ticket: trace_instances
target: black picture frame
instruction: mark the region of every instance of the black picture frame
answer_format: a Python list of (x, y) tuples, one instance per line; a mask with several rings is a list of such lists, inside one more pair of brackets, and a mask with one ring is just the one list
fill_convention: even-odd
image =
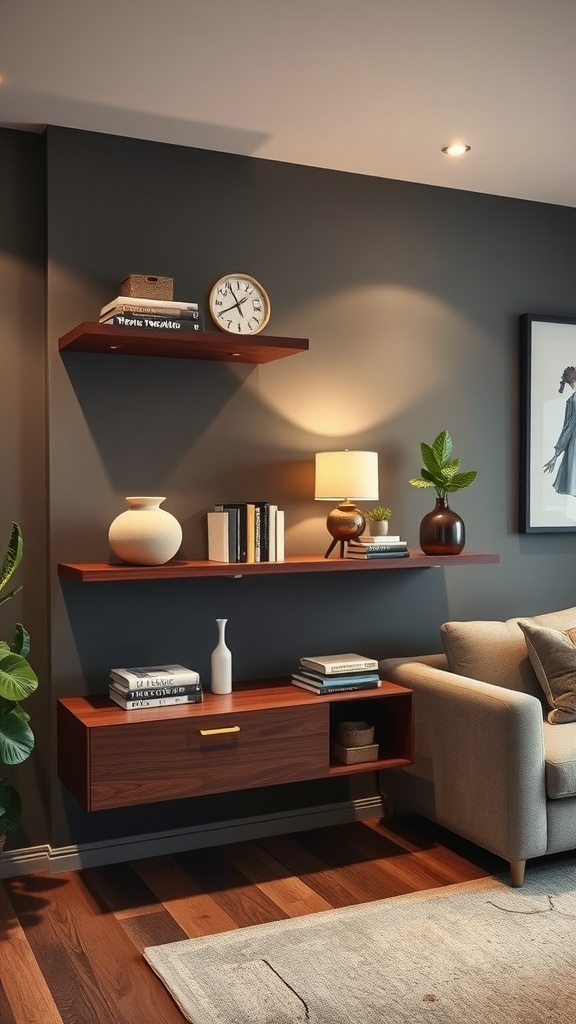
[[(520, 521), (519, 525), (521, 533), (543, 533), (576, 532), (576, 318), (525, 313), (520, 316)], [(565, 370), (575, 368), (575, 374), (568, 373), (566, 379)]]

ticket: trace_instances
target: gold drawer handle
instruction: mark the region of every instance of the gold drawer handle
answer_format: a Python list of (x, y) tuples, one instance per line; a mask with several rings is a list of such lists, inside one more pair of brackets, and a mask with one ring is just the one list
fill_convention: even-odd
[(199, 730), (201, 736), (217, 735), (233, 733), (236, 733), (240, 731), (240, 726), (234, 726), (232, 727), (227, 727), (223, 728)]

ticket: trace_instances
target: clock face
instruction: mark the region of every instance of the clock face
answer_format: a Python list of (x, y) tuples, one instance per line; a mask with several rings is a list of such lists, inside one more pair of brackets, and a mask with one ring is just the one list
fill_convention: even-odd
[(266, 291), (258, 281), (246, 274), (228, 274), (216, 282), (211, 291), (209, 299), (209, 307), (212, 318), (220, 329), (235, 335), (249, 335), (259, 333), (267, 325), (270, 315), (270, 302)]

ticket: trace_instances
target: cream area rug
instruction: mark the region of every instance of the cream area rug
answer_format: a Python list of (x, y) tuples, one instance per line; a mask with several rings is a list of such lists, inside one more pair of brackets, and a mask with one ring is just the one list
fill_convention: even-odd
[(504, 878), (488, 878), (366, 904), (144, 949), (144, 957), (165, 985), (187, 1020), (196, 1024), (468, 1024), (572, 1024), (576, 1019), (576, 858), (528, 869), (523, 889), (511, 889)]

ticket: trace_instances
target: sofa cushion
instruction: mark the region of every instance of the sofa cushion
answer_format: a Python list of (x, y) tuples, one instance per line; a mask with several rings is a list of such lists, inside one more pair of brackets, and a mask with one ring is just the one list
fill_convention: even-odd
[(576, 796), (576, 722), (567, 724), (561, 729), (544, 721), (543, 727), (546, 790), (547, 798), (552, 799), (559, 799)]
[(563, 724), (576, 721), (576, 648), (571, 637), (575, 631), (564, 632), (522, 621), (518, 624), (524, 633), (529, 659), (545, 695), (549, 710), (547, 718), (550, 724)]
[(533, 695), (546, 707), (546, 702), (540, 685), (528, 657), (524, 635), (518, 624), (521, 620), (561, 631), (576, 627), (576, 607), (567, 609), (530, 617), (518, 617), (503, 621), (451, 621), (441, 625), (441, 637), (450, 670), (458, 674)]

